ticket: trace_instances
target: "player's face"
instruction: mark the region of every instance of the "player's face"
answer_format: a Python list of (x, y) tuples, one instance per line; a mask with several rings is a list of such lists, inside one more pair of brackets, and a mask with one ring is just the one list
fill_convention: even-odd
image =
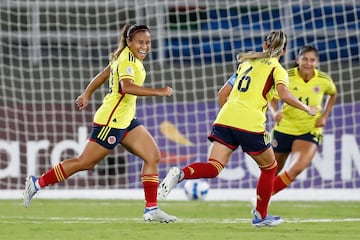
[(309, 52), (305, 52), (297, 58), (297, 61), (296, 61), (299, 66), (299, 71), (306, 74), (312, 74), (314, 70), (318, 64), (318, 57), (315, 52), (311, 51), (307, 51)]
[(135, 57), (141, 60), (143, 60), (150, 51), (151, 47), (151, 36), (149, 32), (147, 31), (140, 31), (134, 35), (132, 39), (127, 41), (128, 46)]

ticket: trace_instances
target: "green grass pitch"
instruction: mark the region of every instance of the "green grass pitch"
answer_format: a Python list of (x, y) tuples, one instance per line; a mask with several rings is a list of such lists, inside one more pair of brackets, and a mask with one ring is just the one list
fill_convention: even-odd
[(311, 202), (273, 201), (270, 206), (269, 213), (283, 217), (285, 223), (273, 228), (255, 228), (251, 225), (250, 202), (239, 201), (160, 201), (159, 205), (165, 211), (178, 217), (178, 222), (169, 224), (161, 224), (157, 222), (145, 223), (142, 219), (144, 201), (104, 200), (51, 200), (35, 199), (29, 208), (24, 208), (21, 200), (0, 200), (0, 238), (5, 240), (10, 239), (24, 240), (35, 239), (65, 240), (114, 239), (129, 239), (170, 240), (183, 239), (194, 240), (204, 239), (208, 240), (217, 239), (265, 239), (308, 240), (355, 239), (359, 239), (360, 207), (360, 202)]

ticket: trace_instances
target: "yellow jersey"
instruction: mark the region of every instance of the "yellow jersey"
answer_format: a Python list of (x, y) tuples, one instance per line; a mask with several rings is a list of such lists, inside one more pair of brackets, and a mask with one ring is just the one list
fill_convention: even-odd
[(237, 70), (237, 78), (226, 102), (220, 110), (214, 123), (218, 125), (223, 125), (232, 127), (250, 132), (259, 133), (265, 133), (266, 113), (268, 102), (272, 99), (275, 92), (275, 86), (280, 83), (288, 86), (288, 75), (286, 70), (282, 67), (277, 58), (260, 58), (240, 64)]
[(313, 78), (306, 82), (300, 77), (297, 66), (288, 70), (289, 78), (289, 88), (290, 92), (306, 105), (315, 106), (320, 110), (315, 117), (311, 116), (307, 113), (284, 103), (282, 107), (282, 111), (283, 117), (281, 121), (275, 125), (274, 130), (291, 135), (301, 135), (306, 133), (317, 134), (322, 134), (323, 128), (316, 128), (315, 125), (316, 121), (321, 115), (321, 113), (324, 95), (332, 95), (336, 93), (336, 88), (330, 76), (323, 72), (315, 68)]
[(109, 93), (104, 97), (103, 102), (99, 109), (96, 112), (94, 116), (94, 124), (108, 126), (113, 128), (122, 129), (128, 127), (130, 123), (135, 116), (136, 112), (136, 103), (137, 97), (136, 95), (126, 94), (122, 92), (120, 82), (123, 79), (131, 79), (133, 83), (139, 86), (142, 86), (146, 77), (146, 73), (142, 61), (136, 58), (127, 46), (121, 53), (117, 59), (110, 62)]

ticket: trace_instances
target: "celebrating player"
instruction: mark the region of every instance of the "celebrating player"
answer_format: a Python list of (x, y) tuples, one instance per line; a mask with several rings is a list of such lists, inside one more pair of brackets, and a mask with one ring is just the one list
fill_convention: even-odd
[[(256, 161), (261, 171), (257, 187), (257, 205), (253, 212), (254, 216), (252, 223), (255, 227), (276, 226), (282, 222), (281, 217), (268, 214), (267, 210), (273, 187), (273, 180), (277, 171), (277, 164), (274, 153), (271, 147), (270, 139), (265, 128), (267, 106), (276, 89), (281, 99), (293, 106), (312, 115), (317, 114), (317, 108), (308, 106), (300, 101), (288, 91), (288, 75), (286, 71), (279, 63), (279, 57), (286, 53), (287, 36), (281, 31), (274, 31), (267, 35), (263, 44), (263, 52), (256, 52), (240, 53), (238, 57), (239, 63), (233, 87), (229, 87), (227, 82), (220, 90), (219, 95), (228, 99), (219, 101), (225, 103), (220, 110), (213, 125), (212, 131), (208, 138), (212, 143), (207, 163), (193, 163), (186, 166), (181, 170), (176, 167), (171, 168), (163, 181), (159, 184), (159, 197), (165, 198), (176, 184), (185, 179), (214, 178), (221, 172), (226, 165), (231, 155), (239, 146)], [(221, 91), (232, 90), (223, 95)]]
[[(280, 111), (277, 111), (278, 107), (277, 100), (272, 101), (270, 109), (276, 122), (273, 132), (273, 137), (272, 144), (278, 164), (280, 173), (275, 177), (274, 184), (273, 195), (290, 185), (295, 179), (311, 162), (317, 150), (322, 138), (322, 132), (332, 108), (335, 103), (337, 94), (335, 86), (330, 76), (316, 68), (319, 62), (318, 50), (310, 45), (302, 47), (296, 60), (297, 66), (288, 70), (289, 78), (289, 88), (291, 93), (296, 96), (299, 100), (308, 105), (314, 105), (321, 110), (325, 95), (327, 96), (324, 107), (324, 111), (319, 111), (315, 117), (311, 117), (295, 108), (285, 103)], [(282, 169), (290, 153), (291, 153), (291, 164), (288, 169), (280, 172)]]
[(41, 189), (49, 185), (64, 181), (77, 172), (91, 169), (106, 156), (119, 144), (132, 153), (143, 159), (141, 178), (145, 196), (145, 208), (143, 217), (145, 221), (173, 222), (177, 220), (175, 216), (171, 216), (160, 210), (157, 204), (158, 174), (158, 165), (160, 158), (160, 151), (152, 136), (135, 116), (137, 96), (170, 96), (174, 93), (171, 87), (165, 87), (157, 89), (142, 86), (146, 76), (143, 64), (144, 59), (151, 49), (151, 35), (147, 26), (134, 24), (124, 26), (118, 48), (112, 53), (110, 63), (92, 80), (84, 91), (76, 100), (77, 107), (82, 110), (86, 107), (93, 92), (98, 88), (108, 79), (110, 92), (103, 98), (103, 103), (94, 115), (93, 126), (88, 141), (82, 153), (78, 156), (64, 161), (56, 165), (40, 177), (28, 176), (23, 197), (25, 207), (28, 207), (34, 195)]

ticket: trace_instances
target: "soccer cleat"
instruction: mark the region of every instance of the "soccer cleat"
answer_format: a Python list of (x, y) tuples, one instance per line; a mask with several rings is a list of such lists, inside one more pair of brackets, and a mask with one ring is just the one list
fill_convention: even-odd
[(176, 167), (173, 167), (169, 169), (168, 173), (162, 182), (160, 183), (158, 191), (158, 198), (161, 199), (165, 199), (174, 187), (178, 183), (180, 174), (180, 169)]
[(252, 221), (252, 225), (255, 227), (261, 228), (262, 227), (274, 227), (282, 223), (283, 221), (281, 217), (279, 216), (273, 216), (268, 214), (265, 218), (260, 218), (259, 216), (261, 215), (256, 211), (254, 211), (254, 217)]
[(29, 207), (31, 201), (34, 196), (38, 191), (39, 189), (36, 187), (35, 182), (39, 179), (34, 176), (28, 176), (26, 179), (25, 186), (25, 190), (23, 194), (23, 203), (26, 208)]
[(162, 223), (169, 223), (174, 222), (178, 219), (174, 216), (168, 215), (168, 214), (158, 208), (153, 209), (149, 209), (145, 208), (144, 215), (143, 214), (144, 221), (148, 222), (155, 221)]

